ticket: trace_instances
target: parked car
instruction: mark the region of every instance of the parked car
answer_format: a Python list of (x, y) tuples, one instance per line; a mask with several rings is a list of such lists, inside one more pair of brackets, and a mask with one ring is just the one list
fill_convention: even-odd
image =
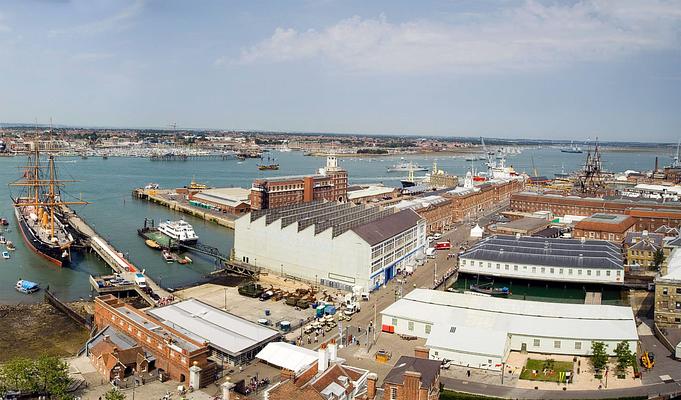
[(433, 239), (436, 240), (440, 240), (442, 238), (442, 234), (440, 233), (436, 233), (433, 235)]

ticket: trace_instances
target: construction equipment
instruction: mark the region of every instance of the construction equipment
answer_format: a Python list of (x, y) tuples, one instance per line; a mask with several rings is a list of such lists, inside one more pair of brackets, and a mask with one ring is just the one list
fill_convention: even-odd
[(645, 351), (641, 357), (641, 365), (644, 367), (648, 369), (652, 369), (654, 366), (655, 362), (655, 358), (654, 353)]

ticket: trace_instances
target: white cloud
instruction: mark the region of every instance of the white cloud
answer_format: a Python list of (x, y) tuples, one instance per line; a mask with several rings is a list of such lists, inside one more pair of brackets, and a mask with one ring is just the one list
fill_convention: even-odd
[[(479, 16), (464, 23), (445, 23), (426, 19), (414, 20), (402, 23), (392, 23), (383, 14), (377, 18), (352, 17), (320, 30), (299, 31), (291, 28), (277, 28), (272, 36), (249, 48), (242, 51), (239, 62), (244, 64), (320, 58), (352, 71), (392, 73), (417, 73), (444, 70), (474, 71), (528, 69), (547, 67), (585, 61), (601, 61), (629, 55), (645, 50), (679, 48), (681, 24), (681, 0), (623, 0), (613, 1), (587, 0), (568, 5), (546, 5), (533, 1), (528, 1), (517, 7), (505, 9), (497, 13)], [(218, 59), (216, 65), (224, 64), (224, 59)]]
[(127, 28), (132, 20), (143, 12), (145, 4), (145, 0), (134, 0), (131, 4), (114, 14), (105, 18), (68, 28), (64, 29), (55, 29), (48, 32), (48, 37), (55, 37), (63, 35), (85, 35), (96, 34), (116, 30), (122, 30)]

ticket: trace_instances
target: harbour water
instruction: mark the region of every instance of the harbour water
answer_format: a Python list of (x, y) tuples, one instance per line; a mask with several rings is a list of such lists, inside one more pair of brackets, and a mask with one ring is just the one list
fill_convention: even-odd
[[(170, 288), (189, 285), (200, 280), (214, 268), (213, 260), (196, 255), (190, 255), (195, 263), (189, 265), (167, 264), (158, 251), (148, 248), (135, 230), (142, 225), (145, 217), (159, 220), (184, 218), (193, 225), (202, 243), (217, 247), (226, 254), (230, 252), (233, 242), (233, 231), (187, 215), (175, 213), (163, 207), (131, 198), (131, 190), (151, 182), (158, 183), (163, 189), (185, 186), (193, 179), (217, 187), (239, 186), (248, 188), (254, 178), (262, 177), (313, 173), (326, 162), (323, 158), (305, 156), (299, 152), (271, 152), (271, 156), (282, 166), (279, 171), (258, 171), (257, 166), (259, 160), (225, 160), (157, 162), (142, 158), (59, 158), (58, 163), (60, 178), (79, 180), (66, 188), (67, 193), (77, 198), (81, 197), (92, 204), (73, 207), (86, 221), (161, 285)], [(0, 214), (11, 221), (3, 234), (17, 245), (10, 260), (0, 260), (0, 303), (37, 302), (42, 300), (42, 293), (28, 296), (15, 292), (14, 285), (19, 278), (39, 282), (43, 288), (48, 285), (62, 298), (71, 300), (90, 297), (88, 275), (108, 273), (108, 268), (92, 254), (74, 255), (73, 267), (61, 269), (47, 262), (26, 248), (16, 226), (7, 184), (18, 179), (25, 157), (2, 157), (0, 162)], [(539, 174), (551, 177), (564, 166), (566, 172), (577, 169), (584, 161), (586, 154), (561, 153), (558, 148), (525, 149), (522, 154), (510, 157), (506, 162), (520, 172), (532, 173), (535, 168)], [(400, 161), (400, 157), (342, 157), (339, 164), (348, 170), (350, 184), (382, 183), (386, 185), (399, 186), (402, 173), (386, 173), (388, 167)], [(669, 155), (646, 152), (605, 152), (602, 157), (605, 169), (613, 171), (652, 169), (656, 155), (660, 155), (660, 166), (669, 163)], [(404, 156), (405, 160), (429, 167), (437, 160), (438, 168), (460, 176), (472, 166), (463, 156), (435, 155), (428, 156)], [(476, 161), (476, 168), (484, 170), (483, 161)]]

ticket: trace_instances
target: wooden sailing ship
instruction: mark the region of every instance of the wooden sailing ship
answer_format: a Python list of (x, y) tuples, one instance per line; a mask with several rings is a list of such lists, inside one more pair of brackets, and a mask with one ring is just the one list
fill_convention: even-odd
[(45, 162), (41, 157), (40, 146), (38, 139), (33, 144), (33, 150), (28, 154), (27, 163), (23, 168), (22, 177), (9, 185), (21, 188), (18, 195), (12, 197), (17, 221), (26, 244), (34, 251), (51, 262), (61, 267), (69, 266), (71, 259), (71, 248), (75, 241), (75, 234), (67, 223), (63, 211), (64, 206), (75, 204), (88, 204), (82, 201), (63, 201), (61, 189), (65, 183), (70, 181), (58, 179), (54, 156), (49, 153)]

